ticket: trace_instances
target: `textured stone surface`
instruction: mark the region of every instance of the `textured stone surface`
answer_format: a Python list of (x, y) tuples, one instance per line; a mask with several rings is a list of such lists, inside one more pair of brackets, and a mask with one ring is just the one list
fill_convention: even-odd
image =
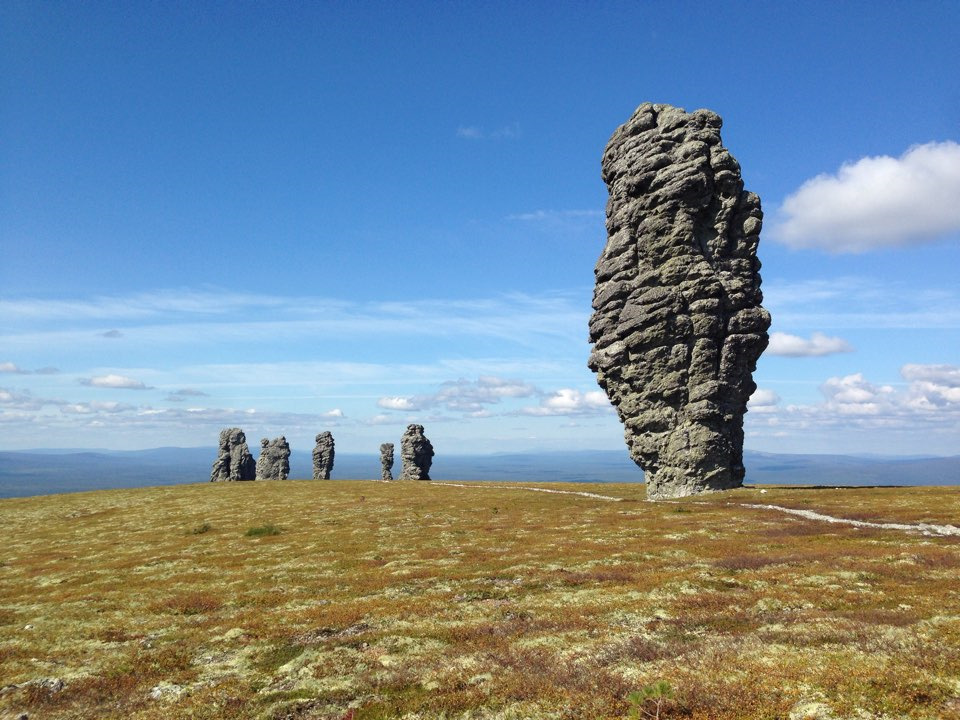
[(330, 479), (330, 475), (334, 464), (334, 459), (335, 453), (333, 436), (329, 431), (325, 431), (315, 436), (316, 444), (312, 454), (313, 460), (313, 479), (319, 479), (326, 480)]
[(218, 456), (213, 464), (210, 482), (241, 481), (254, 480), (256, 475), (256, 464), (247, 446), (245, 435), (240, 428), (228, 428), (222, 430), (219, 437)]
[(380, 447), (381, 473), (381, 480), (386, 481), (393, 481), (392, 470), (394, 463), (394, 443), (382, 443)]
[(738, 163), (720, 142), (721, 117), (705, 109), (691, 113), (666, 105), (643, 104), (612, 136), (603, 155), (602, 175), (610, 193), (606, 212), (608, 240), (597, 265), (590, 338), (594, 346), (588, 363), (619, 413), (631, 457), (645, 472), (649, 498), (669, 498), (742, 485), (743, 414), (755, 386), (751, 375), (768, 341), (769, 314), (761, 306), (759, 263), (756, 253), (763, 218), (757, 195), (744, 191)]
[(423, 425), (409, 424), (402, 437), (401, 442), (402, 474), (400, 480), (430, 480), (429, 472), (434, 454), (433, 446), (425, 436)]
[(289, 461), (290, 455), (290, 446), (283, 435), (270, 441), (266, 438), (261, 439), (261, 450), (256, 466), (256, 480), (284, 480), (289, 477), (290, 467)]

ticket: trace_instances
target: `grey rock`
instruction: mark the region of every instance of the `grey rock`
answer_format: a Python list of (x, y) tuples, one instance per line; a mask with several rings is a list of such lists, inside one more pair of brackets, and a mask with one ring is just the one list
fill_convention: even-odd
[(380, 445), (381, 475), (381, 481), (393, 481), (392, 470), (394, 463), (394, 443), (384, 443)]
[(289, 461), (291, 452), (290, 446), (283, 435), (270, 441), (266, 438), (261, 439), (261, 452), (256, 464), (256, 480), (284, 480), (289, 477), (290, 467)]
[(228, 428), (221, 431), (219, 439), (218, 455), (212, 467), (211, 482), (245, 481), (256, 479), (256, 464), (247, 446), (245, 435), (240, 428)]
[(328, 431), (324, 431), (316, 436), (316, 445), (312, 453), (313, 461), (313, 479), (318, 479), (329, 480), (334, 463), (335, 452), (333, 435)]
[(769, 313), (761, 307), (760, 264), (756, 254), (763, 215), (758, 196), (744, 190), (738, 163), (720, 142), (721, 117), (707, 109), (688, 113), (675, 107), (646, 103), (612, 135), (602, 158), (602, 176), (610, 192), (606, 212), (607, 243), (595, 268), (596, 281), (589, 335), (593, 348), (588, 364), (617, 410), (632, 459), (645, 471), (648, 498), (659, 499), (738, 487), (743, 482), (743, 420), (747, 401), (756, 388), (751, 376), (768, 341)]
[(402, 437), (401, 442), (402, 472), (399, 480), (430, 480), (429, 472), (434, 454), (434, 450), (430, 441), (425, 437), (423, 426), (418, 424), (409, 424)]

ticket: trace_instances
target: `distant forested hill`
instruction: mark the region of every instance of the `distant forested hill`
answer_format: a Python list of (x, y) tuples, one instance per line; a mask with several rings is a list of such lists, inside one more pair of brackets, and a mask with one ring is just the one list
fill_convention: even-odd
[[(0, 498), (112, 488), (207, 482), (216, 452), (212, 448), (161, 448), (137, 451), (79, 451), (75, 450), (0, 452)], [(747, 483), (837, 485), (960, 485), (960, 456), (929, 458), (870, 458), (836, 455), (795, 455), (746, 452)], [(644, 476), (623, 451), (592, 451), (474, 455), (444, 455), (438, 453), (431, 474), (434, 479), (560, 482), (641, 482)], [(379, 479), (380, 468), (378, 455), (337, 453), (333, 479)], [(291, 478), (312, 477), (311, 455), (306, 451), (294, 451), (291, 458)], [(393, 473), (400, 474), (399, 456)]]

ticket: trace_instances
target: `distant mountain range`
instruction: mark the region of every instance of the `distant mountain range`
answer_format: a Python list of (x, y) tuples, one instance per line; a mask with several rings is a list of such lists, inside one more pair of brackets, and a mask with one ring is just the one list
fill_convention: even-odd
[[(0, 451), (0, 498), (115, 488), (151, 486), (208, 481), (215, 448), (175, 448), (171, 447), (137, 451), (77, 450)], [(874, 485), (960, 485), (960, 456), (938, 457), (883, 458), (836, 455), (801, 455), (746, 452), (747, 484)], [(644, 476), (623, 451), (574, 451), (566, 452), (475, 455), (437, 455), (430, 475), (436, 480), (461, 480), (549, 482), (641, 482)], [(337, 453), (333, 473), (335, 479), (379, 479), (380, 467), (378, 455)], [(291, 457), (291, 478), (311, 478), (312, 462), (310, 452), (294, 451)], [(399, 475), (399, 457), (394, 472)]]

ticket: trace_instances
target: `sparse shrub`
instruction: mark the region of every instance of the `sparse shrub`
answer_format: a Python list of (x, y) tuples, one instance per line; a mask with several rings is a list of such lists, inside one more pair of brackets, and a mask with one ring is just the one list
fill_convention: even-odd
[(629, 718), (649, 718), (653, 720), (659, 720), (664, 704), (674, 698), (674, 691), (668, 682), (660, 680), (629, 694), (626, 698), (630, 704)]
[(189, 533), (193, 535), (197, 535), (206, 533), (212, 529), (212, 526), (206, 522), (201, 525), (193, 528)]
[(673, 512), (678, 513), (687, 513), (691, 512), (689, 509), (682, 505), (678, 505), (674, 508)]
[(303, 653), (305, 646), (298, 643), (286, 643), (271, 648), (262, 654), (257, 660), (256, 664), (259, 669), (266, 672), (273, 672), (284, 665), (298, 657)]
[(250, 537), (256, 537), (278, 535), (282, 533), (281, 529), (271, 524), (266, 524), (264, 525), (250, 528), (246, 531), (245, 536)]

